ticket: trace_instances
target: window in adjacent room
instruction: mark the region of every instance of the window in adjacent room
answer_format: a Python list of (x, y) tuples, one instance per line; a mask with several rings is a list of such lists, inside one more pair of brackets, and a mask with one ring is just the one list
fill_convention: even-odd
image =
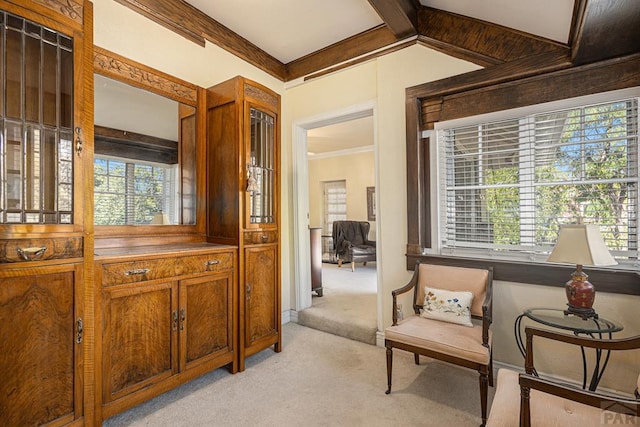
[[(347, 220), (346, 180), (340, 180), (338, 181), (330, 181), (324, 182), (324, 228), (323, 235), (328, 236), (332, 235), (333, 225), (333, 221)], [(334, 255), (333, 242), (331, 238), (323, 238), (323, 260), (330, 261), (334, 261)]]
[(544, 261), (554, 244), (560, 225), (579, 222), (598, 224), (611, 251), (623, 268), (633, 266), (638, 260), (639, 173), (638, 166), (638, 98), (610, 102), (440, 130), (438, 136), (439, 156), (440, 248), (441, 254)]

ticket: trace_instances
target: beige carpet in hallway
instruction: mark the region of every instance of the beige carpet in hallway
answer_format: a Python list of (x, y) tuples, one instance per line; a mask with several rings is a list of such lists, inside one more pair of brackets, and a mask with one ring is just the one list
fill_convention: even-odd
[[(177, 427), (188, 426), (368, 426), (436, 426), (477, 427), (480, 423), (480, 406), (477, 373), (426, 359), (419, 367), (415, 365), (411, 354), (401, 351), (394, 351), (394, 383), (391, 395), (385, 395), (386, 384), (385, 349), (340, 337), (291, 323), (283, 326), (283, 351), (278, 354), (269, 349), (250, 357), (245, 371), (232, 376), (226, 369), (219, 369), (106, 421), (106, 427), (127, 426)], [(494, 389), (490, 388), (490, 400)]]
[(312, 306), (298, 313), (298, 323), (309, 327), (370, 344), (376, 345), (377, 317), (377, 302), (376, 263), (368, 263), (366, 267), (360, 263), (356, 265), (356, 270), (352, 272), (349, 264), (345, 264), (339, 269), (337, 265), (324, 263), (322, 269), (323, 297), (318, 297), (314, 295), (312, 299)]

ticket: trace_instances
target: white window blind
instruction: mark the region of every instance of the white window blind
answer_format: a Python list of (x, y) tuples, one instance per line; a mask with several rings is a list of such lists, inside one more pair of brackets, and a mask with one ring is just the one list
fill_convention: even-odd
[[(333, 221), (347, 220), (347, 201), (346, 180), (330, 181), (324, 182), (324, 229), (323, 234), (328, 236), (332, 235), (333, 229)], [(323, 239), (323, 253), (328, 260), (333, 261), (332, 257), (334, 256), (333, 243), (332, 239)]]
[(638, 258), (638, 237), (637, 228), (639, 204), (638, 174), (638, 99), (630, 99), (442, 130), (439, 135), (441, 251), (446, 254), (473, 255), (544, 261), (554, 245), (560, 225), (580, 222), (599, 225), (609, 249), (622, 265), (632, 265)]
[(168, 216), (170, 223), (174, 224), (178, 221), (176, 208), (178, 195), (176, 186), (177, 176), (177, 165), (171, 164), (153, 163), (96, 155), (94, 162), (94, 193), (95, 213), (94, 224), (99, 225), (133, 225), (150, 224), (155, 214), (162, 212)]

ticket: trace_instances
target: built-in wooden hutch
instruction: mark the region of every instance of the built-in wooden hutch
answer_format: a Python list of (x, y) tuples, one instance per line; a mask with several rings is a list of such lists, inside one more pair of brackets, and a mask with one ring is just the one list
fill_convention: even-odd
[[(92, 425), (211, 370), (226, 366), (232, 374), (243, 370), (246, 357), (270, 346), (281, 350), (279, 186), (280, 96), (266, 87), (239, 77), (206, 90), (93, 45), (92, 4), (86, 0), (0, 0), (0, 77), (4, 88), (0, 110), (0, 311), (0, 414), (5, 425)], [(152, 114), (151, 126), (143, 123)]]

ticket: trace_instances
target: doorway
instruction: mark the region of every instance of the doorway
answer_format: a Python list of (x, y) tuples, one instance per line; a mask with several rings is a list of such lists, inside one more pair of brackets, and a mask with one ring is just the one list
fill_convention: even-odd
[[(374, 186), (377, 186), (377, 160), (375, 148), (376, 143), (375, 130), (375, 101), (350, 107), (346, 109), (308, 118), (293, 123), (294, 179), (293, 185), (294, 213), (294, 249), (296, 276), (295, 286), (296, 296), (296, 308), (298, 317), (301, 311), (312, 306), (312, 293), (310, 287), (309, 226), (323, 226), (321, 219), (319, 224), (317, 218), (313, 224), (311, 213), (317, 214), (318, 204), (322, 205), (323, 201), (313, 200), (314, 210), (310, 210), (309, 189), (309, 152), (312, 152), (309, 147), (308, 131), (334, 125), (343, 124), (365, 118), (369, 118), (372, 134), (366, 148), (350, 148), (332, 147), (333, 155), (339, 154), (342, 149), (348, 154), (360, 151), (369, 151), (373, 160), (374, 178)], [(380, 312), (381, 299), (379, 293), (379, 269), (380, 261), (368, 266), (367, 270), (375, 275), (374, 279), (375, 329), (380, 332), (381, 319)], [(380, 239), (376, 238), (378, 229), (378, 221), (371, 223), (372, 228), (371, 233), (380, 247)], [(363, 218), (352, 218), (366, 220), (366, 212), (367, 191), (365, 187), (362, 196), (365, 214)], [(341, 270), (352, 274), (349, 266), (344, 266)], [(365, 271), (360, 263), (356, 269), (360, 268), (359, 274)], [(317, 158), (319, 152), (312, 155)], [(379, 203), (373, 203), (374, 209)], [(324, 235), (328, 235), (325, 228)]]

